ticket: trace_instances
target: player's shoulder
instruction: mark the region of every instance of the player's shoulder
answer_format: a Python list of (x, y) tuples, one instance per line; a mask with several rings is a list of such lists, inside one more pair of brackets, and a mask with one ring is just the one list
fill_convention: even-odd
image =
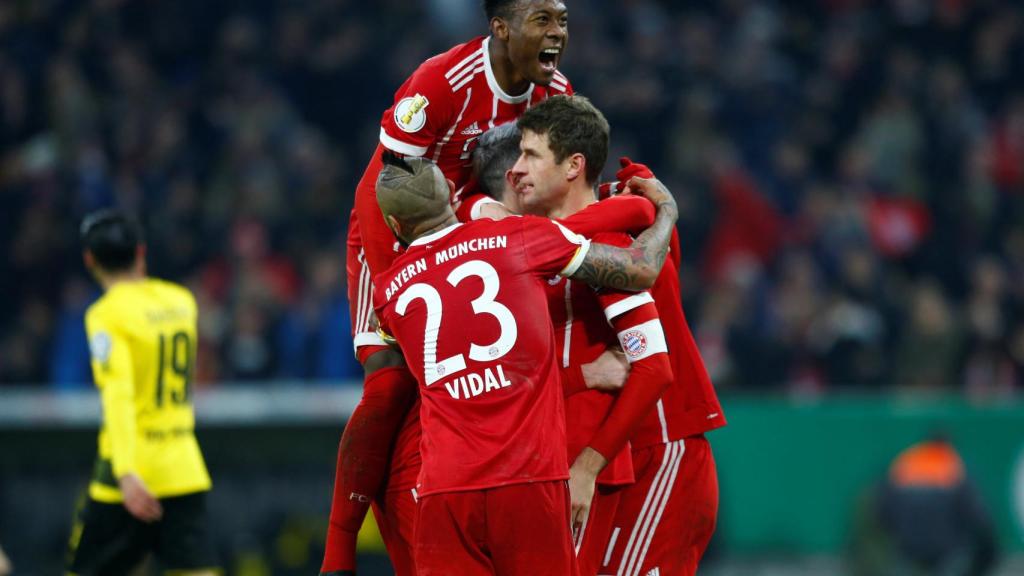
[(186, 307), (190, 309), (195, 310), (197, 306), (195, 298), (192, 292), (186, 287), (180, 284), (167, 280), (156, 278), (148, 278), (146, 281), (150, 288), (160, 299), (173, 305)]
[(447, 87), (453, 92), (457, 91), (456, 86), (459, 86), (463, 78), (473, 76), (483, 64), (485, 56), (484, 51), (485, 37), (481, 36), (462, 44), (457, 45), (445, 52), (436, 55), (423, 62), (413, 74), (422, 82), (436, 83), (438, 87)]

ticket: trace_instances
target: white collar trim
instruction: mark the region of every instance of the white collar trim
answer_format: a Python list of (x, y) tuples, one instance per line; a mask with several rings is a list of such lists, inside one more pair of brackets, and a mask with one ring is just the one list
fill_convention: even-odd
[(461, 223), (455, 223), (445, 228), (425, 236), (422, 236), (410, 242), (409, 246), (417, 246), (424, 245), (441, 238), (452, 232), (456, 228), (462, 225)]

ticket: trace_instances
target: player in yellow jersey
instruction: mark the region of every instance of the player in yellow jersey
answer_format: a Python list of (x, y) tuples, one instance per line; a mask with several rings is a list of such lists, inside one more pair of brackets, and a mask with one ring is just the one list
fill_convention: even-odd
[(191, 385), (196, 353), (197, 307), (193, 294), (179, 285), (147, 277), (141, 228), (134, 220), (117, 210), (103, 210), (87, 216), (81, 227), (85, 265), (104, 290), (104, 295), (87, 310), (86, 321), (94, 380), (101, 393), (103, 420), (99, 437), (98, 456), (86, 499), (80, 508), (71, 537), (68, 574), (112, 576), (129, 573), (151, 553), (166, 574), (217, 575), (206, 515), (205, 497), (212, 484), (195, 436)]

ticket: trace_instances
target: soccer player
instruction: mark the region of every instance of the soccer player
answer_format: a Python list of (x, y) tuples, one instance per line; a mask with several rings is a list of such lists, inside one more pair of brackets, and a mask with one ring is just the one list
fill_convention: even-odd
[(195, 298), (183, 286), (147, 277), (141, 228), (133, 219), (116, 210), (102, 210), (86, 217), (81, 226), (85, 265), (105, 292), (87, 311), (85, 320), (94, 379), (101, 393), (103, 420), (99, 436), (98, 457), (86, 498), (81, 506), (72, 532), (67, 571), (79, 575), (127, 574), (151, 552), (165, 571), (193, 575), (215, 575), (212, 545), (209, 539), (205, 498), (212, 485), (194, 433), (191, 382), (195, 368), (197, 313)]
[(448, 200), (449, 185), (435, 165), (423, 159), (391, 159), (377, 181), (378, 202), (389, 226), (409, 249), (380, 277), (373, 295), (382, 330), (395, 336), (421, 386), (422, 464), (417, 489), (419, 502), (414, 551), (418, 575), (460, 574), (559, 575), (576, 573), (569, 527), (569, 496), (563, 481), (568, 477), (561, 389), (555, 365), (552, 328), (545, 304), (544, 285), (552, 276), (563, 275), (616, 288), (629, 288), (658, 273), (666, 253), (676, 213), (673, 198), (656, 180), (633, 181), (659, 208), (655, 221), (628, 249), (595, 244), (548, 220), (529, 217), (459, 224)]
[[(651, 291), (666, 334), (674, 378), (672, 383), (630, 439), (636, 483), (627, 487), (621, 495), (612, 530), (600, 567), (602, 574), (613, 571), (620, 576), (693, 574), (714, 530), (717, 515), (718, 489), (714, 459), (704, 433), (727, 424), (683, 313), (675, 257), (668, 259)], [(564, 213), (567, 203), (552, 203), (549, 185), (570, 172), (574, 147), (566, 147), (559, 132), (573, 133), (571, 127), (562, 127), (564, 119), (573, 115), (569, 101), (580, 99), (574, 97), (553, 99), (527, 112), (520, 120), (522, 156), (508, 176), (516, 184), (520, 204), (526, 213), (539, 213), (554, 216)]]
[[(621, 346), (632, 365), (626, 387), (613, 405), (613, 397), (594, 390), (566, 397), (566, 420), (574, 517), (578, 566), (582, 575), (596, 576), (602, 564), (622, 488), (634, 482), (630, 451), (622, 449), (644, 415), (652, 410), (672, 378), (664, 336), (653, 300), (648, 292), (635, 293), (604, 289), (596, 290), (582, 283), (566, 279), (546, 285), (549, 308), (555, 329), (557, 351), (563, 370), (590, 362), (610, 344)], [(649, 205), (643, 198), (623, 196), (597, 203), (594, 186), (607, 157), (609, 128), (602, 114), (583, 97), (554, 97), (525, 112), (518, 124), (545, 134), (545, 142), (539, 146), (536, 138), (520, 146), (520, 131), (513, 125), (500, 127), (482, 137), (473, 162), (483, 189), (492, 194), (497, 192), (508, 207), (556, 219), (577, 233), (584, 228), (595, 242), (630, 245), (626, 234), (607, 232), (624, 223), (617, 216), (634, 201)], [(528, 181), (529, 194), (518, 194), (513, 184), (514, 175), (523, 175)], [(513, 168), (517, 161), (531, 165), (529, 171)]]
[[(326, 576), (354, 573), (356, 536), (370, 502), (376, 498), (385, 483), (387, 496), (378, 502), (378, 521), (398, 576), (415, 574), (407, 550), (413, 528), (405, 521), (412, 516), (413, 501), (410, 492), (418, 465), (402, 457), (415, 458), (419, 429), (409, 409), (416, 403), (416, 386), (400, 355), (388, 349), (375, 332), (371, 297), (374, 276), (389, 266), (397, 255), (394, 237), (386, 226), (376, 202), (374, 186), (381, 168), (380, 155), (386, 149), (405, 156), (430, 158), (460, 190), (469, 179), (469, 158), (476, 138), (491, 127), (512, 121), (530, 106), (554, 94), (572, 94), (571, 84), (557, 69), (568, 40), (567, 10), (562, 0), (484, 0), (490, 35), (470, 40), (424, 62), (396, 92), (393, 105), (382, 116), (380, 142), (358, 186), (349, 224), (346, 264), (354, 346), (365, 372), (363, 397), (348, 422), (340, 442), (332, 508), (321, 572)], [(477, 215), (491, 208), (485, 200), (459, 199), (463, 215)], [(390, 460), (390, 478), (384, 478)]]

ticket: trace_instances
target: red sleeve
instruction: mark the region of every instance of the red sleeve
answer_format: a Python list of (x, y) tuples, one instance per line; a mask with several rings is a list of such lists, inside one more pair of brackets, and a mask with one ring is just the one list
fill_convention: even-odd
[(422, 156), (427, 153), (429, 147), (441, 137), (451, 124), (456, 112), (451, 86), (435, 62), (429, 61), (419, 67), (395, 94), (393, 105), (383, 115), (381, 120), (380, 143), (387, 148), (406, 156)]
[(563, 395), (566, 397), (588, 390), (585, 380), (582, 373), (582, 367), (579, 363), (574, 363), (569, 366), (560, 368), (563, 387)]
[(571, 230), (586, 237), (593, 237), (602, 232), (618, 232), (632, 234), (638, 234), (653, 224), (655, 217), (655, 209), (651, 202), (642, 197), (634, 196), (616, 196), (591, 204), (582, 210), (560, 221), (564, 225)]
[(376, 179), (382, 167), (380, 156), (383, 150), (382, 146), (378, 145), (371, 160), (357, 186), (354, 205), (365, 260), (373, 277), (386, 270), (397, 256), (396, 246), (397, 240), (385, 222), (376, 200), (375, 189)]
[(521, 237), (527, 268), (541, 276), (548, 277), (557, 275), (570, 276), (578, 269), (589, 249), (590, 241), (549, 219), (530, 216), (519, 217)]
[(617, 397), (607, 418), (588, 445), (610, 461), (635, 433), (645, 416), (654, 409), (658, 400), (670, 384), (673, 377), (667, 351), (667, 346), (655, 305), (652, 300), (613, 317), (611, 322), (618, 335), (620, 343), (631, 365), (629, 378)]

